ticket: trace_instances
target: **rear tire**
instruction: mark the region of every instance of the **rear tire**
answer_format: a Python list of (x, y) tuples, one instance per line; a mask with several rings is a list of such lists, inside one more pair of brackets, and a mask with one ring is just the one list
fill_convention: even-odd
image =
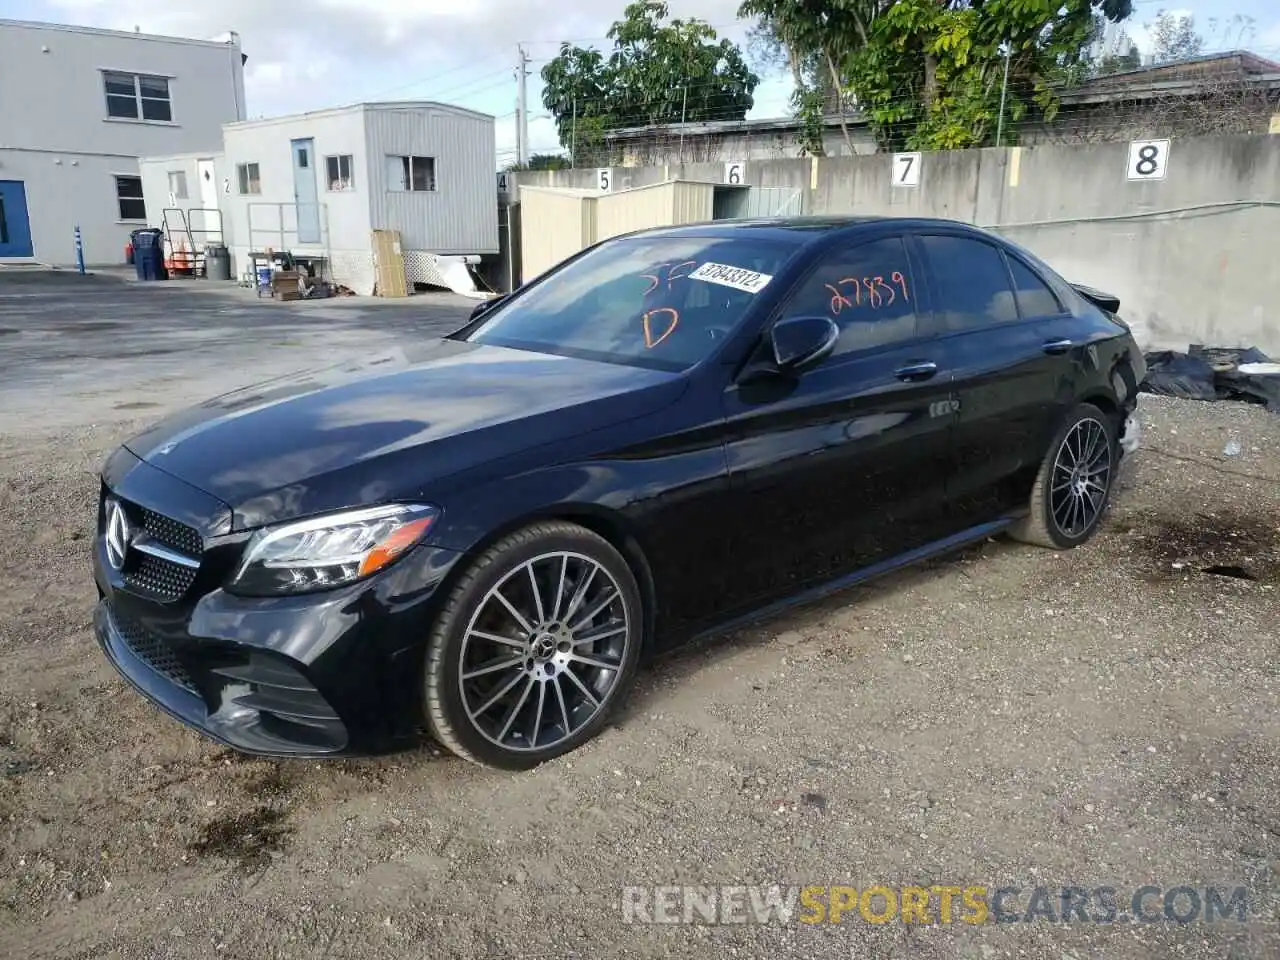
[(425, 713), (433, 736), (454, 754), (478, 764), (508, 769), (527, 769), (572, 750), (598, 734), (634, 681), (645, 626), (643, 605), (635, 577), (622, 555), (603, 538), (575, 524), (550, 520), (513, 533), (484, 551), (452, 588), (429, 635), (424, 689)]
[(1092, 404), (1084, 403), (1075, 408), (1055, 436), (1041, 465), (1030, 497), (1029, 514), (1007, 531), (1013, 539), (1051, 549), (1071, 549), (1084, 543), (1092, 537), (1109, 502), (1118, 463), (1117, 430), (1114, 419)]

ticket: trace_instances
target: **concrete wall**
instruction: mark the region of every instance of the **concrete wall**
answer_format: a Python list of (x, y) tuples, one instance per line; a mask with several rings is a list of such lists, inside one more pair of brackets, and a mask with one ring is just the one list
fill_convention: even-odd
[[(1031, 250), (1070, 280), (1085, 282), (1121, 296), (1123, 313), (1147, 347), (1183, 347), (1192, 342), (1229, 346), (1253, 345), (1280, 357), (1280, 315), (1275, 278), (1276, 237), (1280, 236), (1280, 135), (1174, 139), (1164, 180), (1128, 181), (1128, 143), (988, 149), (924, 154), (917, 188), (893, 186), (891, 155), (747, 162), (745, 183), (802, 190), (804, 213), (944, 217), (990, 227)], [(665, 178), (723, 179), (722, 163), (626, 169), (630, 182), (660, 182)], [(516, 182), (593, 186), (595, 170), (515, 173)], [(622, 187), (623, 169), (615, 170), (615, 189)]]
[[(801, 149), (794, 129), (721, 134), (703, 134), (682, 138), (672, 134), (620, 138), (612, 144), (621, 155), (623, 167), (648, 166), (685, 162), (697, 163), (783, 159), (801, 157)], [(874, 154), (878, 146), (869, 127), (864, 124), (850, 124), (848, 141), (839, 127), (828, 127), (823, 133), (823, 147), (826, 157)]]
[[(129, 232), (147, 222), (120, 219), (114, 175), (137, 176), (139, 156), (221, 149), (221, 124), (244, 117), (243, 72), (239, 42), (217, 43), (92, 29), (0, 20), (0, 179), (24, 181), (35, 260), (65, 265), (75, 262), (73, 231), (80, 224), (89, 263), (122, 263)], [(170, 122), (108, 118), (103, 70), (167, 77), (172, 117)]]

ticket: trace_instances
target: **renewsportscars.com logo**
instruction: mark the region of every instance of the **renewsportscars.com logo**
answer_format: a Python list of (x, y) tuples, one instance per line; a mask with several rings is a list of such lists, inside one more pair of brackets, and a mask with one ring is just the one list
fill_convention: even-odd
[(1072, 924), (1244, 922), (1249, 911), (1249, 891), (1244, 887), (1142, 886), (1127, 892), (1114, 887), (1050, 886), (1029, 887), (970, 885), (895, 886), (876, 884), (861, 888), (847, 885), (770, 885), (623, 887), (621, 901), (624, 922), (658, 924), (838, 924), (843, 922), (980, 925), (1046, 922)]

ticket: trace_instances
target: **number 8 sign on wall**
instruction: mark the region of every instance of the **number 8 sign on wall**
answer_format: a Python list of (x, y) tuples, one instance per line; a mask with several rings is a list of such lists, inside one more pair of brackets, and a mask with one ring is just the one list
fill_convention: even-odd
[(1127, 180), (1161, 180), (1165, 177), (1168, 160), (1170, 144), (1170, 139), (1132, 141), (1129, 145), (1127, 168)]

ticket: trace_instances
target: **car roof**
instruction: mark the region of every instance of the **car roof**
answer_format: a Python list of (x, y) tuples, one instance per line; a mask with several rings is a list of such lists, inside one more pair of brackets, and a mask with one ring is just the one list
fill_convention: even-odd
[(826, 216), (728, 219), (646, 229), (625, 235), (650, 239), (689, 237), (701, 237), (723, 239), (749, 236), (753, 239), (781, 241), (803, 247), (839, 235), (854, 234), (871, 227), (895, 226), (904, 229), (949, 228), (989, 236), (986, 232), (968, 223), (938, 218), (918, 218), (875, 216)]

